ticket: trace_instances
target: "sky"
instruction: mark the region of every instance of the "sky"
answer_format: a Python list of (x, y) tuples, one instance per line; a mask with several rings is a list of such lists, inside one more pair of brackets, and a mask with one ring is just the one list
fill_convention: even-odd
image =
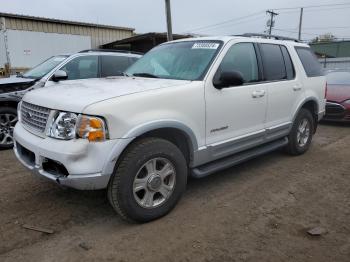
[[(275, 19), (275, 27), (272, 33), (292, 37), (297, 37), (300, 9), (286, 9), (297, 7), (304, 7), (302, 39), (309, 40), (322, 33), (331, 33), (340, 38), (350, 39), (350, 0), (246, 0), (239, 1), (231, 0), (171, 0), (173, 28), (174, 33), (192, 33), (204, 35), (234, 35), (248, 32), (263, 33), (266, 28), (268, 17), (266, 13), (266, 9), (272, 9), (279, 14)], [(62, 0), (58, 1), (40, 0), (0, 0), (0, 12), (4, 12), (60, 19), (128, 27), (135, 28), (135, 33), (156, 32), (165, 32), (166, 28), (164, 0)], [(324, 7), (315, 7), (321, 5), (333, 5)]]

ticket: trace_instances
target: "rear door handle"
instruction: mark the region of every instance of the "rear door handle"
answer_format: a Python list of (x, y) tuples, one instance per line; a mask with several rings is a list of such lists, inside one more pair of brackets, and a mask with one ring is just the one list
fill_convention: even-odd
[(252, 95), (253, 98), (260, 98), (266, 95), (264, 94), (266, 93), (265, 90), (257, 90), (253, 92)]
[(300, 91), (302, 88), (303, 87), (299, 84), (297, 84), (293, 86), (293, 90), (296, 91)]

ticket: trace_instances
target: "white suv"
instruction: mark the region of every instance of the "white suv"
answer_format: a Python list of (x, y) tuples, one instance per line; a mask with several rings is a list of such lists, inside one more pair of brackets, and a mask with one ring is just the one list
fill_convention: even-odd
[(14, 131), (16, 157), (30, 170), (61, 185), (84, 190), (108, 188), (108, 197), (112, 206), (124, 219), (142, 222), (153, 220), (166, 214), (175, 206), (185, 189), (188, 176), (203, 177), (261, 154), (283, 147), (292, 155), (299, 155), (308, 150), (318, 122), (325, 113), (325, 78), (319, 64), (308, 46), (295, 41), (248, 36), (234, 37), (212, 37), (188, 39), (166, 43), (154, 48), (126, 71), (125, 76), (104, 79), (84, 80), (71, 84), (37, 90), (27, 93), (19, 107), (20, 120)]

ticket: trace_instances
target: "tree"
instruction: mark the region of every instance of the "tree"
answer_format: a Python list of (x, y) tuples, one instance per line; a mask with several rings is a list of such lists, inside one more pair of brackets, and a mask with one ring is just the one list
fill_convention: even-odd
[(311, 40), (311, 43), (328, 42), (332, 42), (337, 40), (337, 38), (331, 33), (327, 33), (320, 35), (317, 37)]

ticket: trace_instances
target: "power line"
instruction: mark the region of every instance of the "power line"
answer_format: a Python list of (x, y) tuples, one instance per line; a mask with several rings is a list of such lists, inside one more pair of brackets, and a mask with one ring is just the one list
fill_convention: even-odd
[[(300, 8), (309, 9), (303, 11), (305, 12), (326, 11), (330, 10), (341, 9), (350, 8), (350, 4), (350, 3), (337, 3), (335, 4), (316, 5), (312, 5), (301, 7), (292, 7), (278, 8), (274, 8), (274, 10), (282, 10), (280, 14), (299, 13), (299, 10), (295, 10)], [(223, 27), (228, 27), (231, 23), (235, 22), (256, 16), (265, 13), (265, 11), (259, 11), (248, 15), (232, 19), (227, 20), (217, 23), (209, 25), (191, 29), (184, 32), (184, 33), (197, 32), (205, 31), (209, 31)], [(313, 9), (315, 8), (330, 7), (332, 6), (344, 6), (341, 8), (337, 8), (317, 9)], [(248, 21), (245, 21), (241, 23), (248, 22)], [(253, 21), (254, 20), (249, 20), (249, 21)], [(284, 10), (288, 10), (286, 11), (282, 11)]]
[(200, 30), (196, 30), (195, 32), (203, 32), (215, 30), (230, 26), (230, 27), (234, 27), (238, 25), (240, 25), (242, 24), (251, 22), (263, 19), (265, 19), (265, 14), (263, 17), (259, 16), (261, 17), (256, 17), (256, 18), (243, 21), (236, 22), (233, 24), (226, 24), (214, 27), (206, 28), (204, 28)]
[(265, 11), (258, 11), (260, 12), (253, 13), (249, 15), (244, 16), (232, 19), (224, 21), (218, 23), (205, 26), (197, 28), (192, 29), (187, 31), (187, 32), (196, 31), (200, 31), (198, 30), (209, 28), (218, 26), (224, 24), (231, 23), (237, 21), (242, 20), (246, 18), (250, 18), (250, 17), (258, 15), (262, 13), (265, 13)]
[(349, 9), (350, 7), (350, 6), (344, 6), (344, 7), (328, 8), (311, 9), (304, 10), (306, 11), (304, 12), (309, 12), (307, 13), (314, 12), (325, 11), (340, 10)]
[[(341, 10), (348, 9), (350, 8), (350, 6), (342, 6), (344, 7), (327, 8), (312, 9), (308, 9), (304, 10), (304, 12), (311, 13), (313, 12), (324, 11)], [(281, 11), (280, 10), (279, 14), (290, 14), (299, 13), (300, 10), (299, 10), (293, 8), (293, 10)]]
[(274, 10), (288, 10), (295, 9), (306, 8), (304, 9), (311, 8), (323, 7), (336, 6), (343, 6), (350, 5), (350, 3), (340, 3), (336, 4), (332, 4), (318, 5), (303, 6), (295, 7), (278, 8), (274, 8)]

